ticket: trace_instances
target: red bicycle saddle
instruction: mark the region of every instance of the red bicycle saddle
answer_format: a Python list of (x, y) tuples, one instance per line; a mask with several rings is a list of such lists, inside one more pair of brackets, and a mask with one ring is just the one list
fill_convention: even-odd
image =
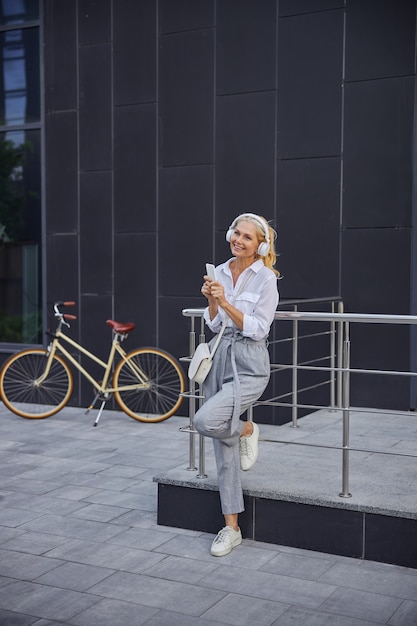
[(129, 333), (129, 332), (134, 330), (135, 328), (135, 324), (133, 323), (121, 323), (114, 320), (107, 320), (106, 323), (117, 333)]

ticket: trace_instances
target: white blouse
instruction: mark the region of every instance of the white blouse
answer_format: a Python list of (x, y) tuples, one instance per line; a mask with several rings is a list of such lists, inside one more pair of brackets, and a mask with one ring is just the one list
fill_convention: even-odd
[[(224, 287), (226, 300), (244, 314), (242, 335), (258, 341), (267, 337), (270, 329), (279, 300), (279, 295), (277, 287), (277, 278), (274, 272), (265, 266), (262, 260), (257, 260), (240, 275), (234, 288), (230, 267), (230, 263), (235, 259), (231, 259), (216, 267), (217, 279)], [(208, 306), (204, 312), (204, 319), (210, 329), (215, 333), (219, 332), (226, 314), (219, 305), (217, 315), (210, 321)], [(237, 328), (230, 318), (226, 327)], [(240, 293), (242, 283), (244, 286)]]

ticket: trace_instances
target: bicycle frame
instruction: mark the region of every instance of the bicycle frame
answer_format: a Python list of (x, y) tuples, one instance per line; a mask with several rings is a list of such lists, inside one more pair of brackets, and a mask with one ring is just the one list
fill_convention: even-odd
[[(121, 346), (119, 337), (124, 337), (115, 332), (107, 362), (105, 362), (94, 354), (64, 333), (61, 328), (62, 324), (61, 319), (52, 341), (47, 348), (49, 354), (46, 367), (44, 372), (36, 382), (39, 385), (45, 380), (49, 373), (53, 358), (56, 352), (60, 353), (91, 383), (98, 393), (105, 394), (130, 390), (141, 390), (148, 389), (150, 385), (144, 372), (134, 363), (127, 361), (129, 366), (132, 371), (139, 379), (138, 383), (124, 386), (112, 387), (107, 387), (116, 353), (126, 362), (126, 353)], [(104, 376), (102, 382), (95, 380), (92, 376), (70, 353), (62, 344), (60, 340), (62, 340), (93, 361), (100, 365), (104, 370)]]

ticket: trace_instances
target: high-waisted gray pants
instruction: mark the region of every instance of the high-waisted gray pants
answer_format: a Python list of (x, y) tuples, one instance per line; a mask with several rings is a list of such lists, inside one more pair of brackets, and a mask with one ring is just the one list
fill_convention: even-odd
[(214, 357), (211, 370), (203, 386), (205, 401), (194, 417), (195, 428), (200, 434), (212, 438), (217, 468), (222, 514), (231, 514), (243, 512), (244, 508), (240, 469), (239, 439), (243, 429), (243, 423), (239, 418), (262, 394), (268, 383), (270, 375), (270, 360), (265, 340), (257, 342), (227, 330), (221, 340)]

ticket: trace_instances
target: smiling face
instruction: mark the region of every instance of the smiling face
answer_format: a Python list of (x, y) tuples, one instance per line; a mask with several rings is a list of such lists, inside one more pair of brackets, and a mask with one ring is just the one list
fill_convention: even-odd
[(230, 248), (233, 255), (236, 258), (252, 260), (254, 259), (258, 249), (259, 243), (256, 225), (252, 222), (243, 219), (236, 225), (230, 240)]

